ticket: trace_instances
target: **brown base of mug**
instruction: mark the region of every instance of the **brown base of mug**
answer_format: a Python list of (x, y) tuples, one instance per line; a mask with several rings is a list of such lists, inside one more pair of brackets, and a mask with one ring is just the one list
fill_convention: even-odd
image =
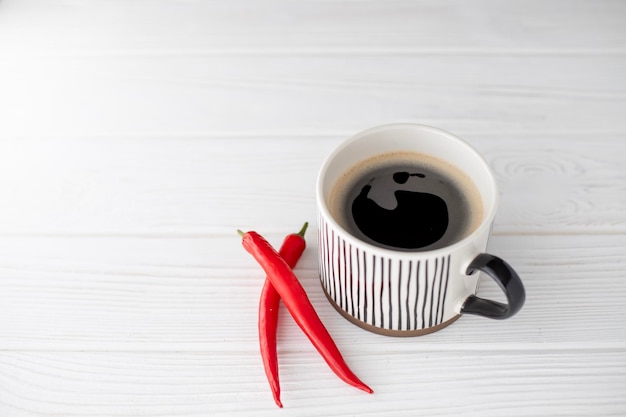
[(362, 321), (349, 314), (338, 305), (335, 302), (329, 295), (323, 287), (322, 287), (327, 298), (332, 306), (346, 319), (357, 326), (374, 333), (387, 336), (400, 337), (410, 337), (426, 335), (435, 332), (444, 328), (451, 324), (462, 316), (459, 314), (451, 318), (444, 322), (434, 326), (422, 329), (412, 330), (396, 330), (380, 328)]

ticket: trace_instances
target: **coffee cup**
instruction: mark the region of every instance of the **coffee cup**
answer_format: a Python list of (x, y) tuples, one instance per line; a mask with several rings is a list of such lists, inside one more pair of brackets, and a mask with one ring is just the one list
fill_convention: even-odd
[[(465, 141), (446, 131), (430, 126), (414, 124), (390, 124), (369, 129), (354, 135), (339, 145), (325, 160), (318, 174), (316, 193), (318, 216), (318, 250), (320, 283), (328, 299), (338, 312), (354, 324), (376, 333), (393, 336), (417, 336), (443, 329), (466, 313), (500, 320), (512, 317), (523, 307), (526, 293), (519, 276), (507, 262), (486, 252), (498, 204), (498, 193), (495, 178), (484, 158)], [(479, 271), (491, 277), (504, 292), (506, 303), (477, 297)]]

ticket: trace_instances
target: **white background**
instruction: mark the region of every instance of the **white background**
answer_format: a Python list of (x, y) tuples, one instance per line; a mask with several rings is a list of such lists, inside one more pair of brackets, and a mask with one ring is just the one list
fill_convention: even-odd
[[(622, 416), (626, 414), (626, 19), (626, 1), (434, 1), (331, 1), (1, 0), (0, 5), (0, 416), (353, 416)], [(317, 276), (314, 182), (321, 161), (344, 138), (367, 127), (390, 122), (415, 122), (435, 125), (463, 137), (483, 153), (496, 174), (502, 200), (489, 250), (509, 261), (524, 278), (528, 302), (517, 316), (504, 322), (466, 316), (441, 332), (418, 338), (389, 338), (362, 331), (339, 316), (325, 300)], [(297, 231), (305, 220), (311, 222), (307, 249), (297, 269), (298, 277), (353, 370), (376, 391), (370, 396), (337, 380), (283, 309), (278, 339), (284, 410), (277, 410), (271, 396), (257, 348), (257, 300), (265, 276), (241, 246), (235, 229), (256, 229), (278, 246), (285, 234)], [(479, 295), (498, 299), (497, 286), (484, 279)]]

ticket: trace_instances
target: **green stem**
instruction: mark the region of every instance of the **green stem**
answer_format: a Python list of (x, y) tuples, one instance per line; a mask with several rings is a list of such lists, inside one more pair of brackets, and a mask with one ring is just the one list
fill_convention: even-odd
[(296, 234), (302, 237), (304, 237), (306, 231), (308, 227), (308, 222), (305, 222), (303, 226), (299, 232)]
[(237, 229), (237, 233), (242, 237), (246, 234), (245, 233), (239, 229)]

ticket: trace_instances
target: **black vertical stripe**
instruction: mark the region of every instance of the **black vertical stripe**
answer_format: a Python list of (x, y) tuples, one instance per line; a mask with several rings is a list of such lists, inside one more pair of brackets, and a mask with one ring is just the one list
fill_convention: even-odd
[(328, 281), (328, 285), (327, 289), (329, 294), (332, 298), (333, 291), (332, 290), (333, 281), (332, 283), (332, 276), (333, 274), (332, 269), (331, 249), (332, 249), (330, 232), (329, 232), (326, 237), (327, 241), (327, 249)]
[[(398, 320), (397, 329), (400, 330), (402, 329), (402, 319), (403, 315), (402, 306), (402, 298), (401, 300), (402, 292), (402, 260), (399, 260), (398, 269), (398, 286), (397, 284), (398, 292), (397, 304), (398, 314)], [(408, 293), (407, 296), (408, 298)]]
[(376, 313), (375, 294), (375, 290), (374, 285), (375, 285), (376, 265), (376, 257), (374, 254), (372, 257), (372, 275), (371, 273), (372, 278), (370, 287), (371, 289), (371, 299), (370, 297), (371, 304), (372, 318), (370, 324), (375, 325), (376, 320), (375, 319)]
[(343, 289), (344, 293), (343, 294), (345, 301), (345, 308), (347, 312), (349, 310), (348, 299), (348, 263), (346, 251), (346, 246), (347, 244), (345, 240), (342, 240), (343, 244), (343, 260), (344, 278)]
[(351, 309), (351, 297), (349, 293), (350, 291), (350, 287), (349, 283), (351, 280), (350, 276), (351, 272), (350, 268), (349, 259), (348, 243), (344, 239), (344, 267), (345, 287), (346, 306), (346, 310), (352, 314), (354, 309)]
[(322, 222), (318, 222), (319, 226), (317, 234), (318, 244), (319, 249), (318, 250), (319, 272), (319, 277), (323, 284), (323, 280), (322, 278), (324, 274), (323, 273), (324, 269), (323, 254), (323, 224)]
[(324, 237), (323, 232), (323, 222), (320, 217), (318, 224), (319, 224), (318, 231), (318, 244), (319, 248), (318, 257), (320, 271), (319, 276), (323, 283), (322, 277), (324, 276), (324, 248), (323, 241)]
[(324, 270), (323, 253), (324, 253), (323, 246), (323, 223), (320, 223), (320, 227), (318, 230), (318, 239), (319, 251), (318, 256), (320, 271), (320, 279), (322, 279)]
[(336, 288), (335, 299), (338, 305), (342, 308), (344, 308), (343, 304), (342, 306), (341, 289), (341, 239), (336, 235), (333, 237), (336, 241), (336, 258), (335, 260), (336, 264), (335, 271), (336, 269), (335, 286)]
[(442, 320), (441, 310), (443, 309), (443, 302), (444, 304), (443, 296), (443, 292), (445, 289), (444, 281), (445, 267), (449, 268), (448, 264), (449, 258), (441, 257), (441, 272), (439, 280), (439, 293), (437, 305), (437, 315), (435, 316), (436, 322), (435, 324), (441, 324)]
[(384, 317), (383, 302), (383, 297), (385, 277), (385, 258), (381, 256), (380, 267), (381, 271), (380, 278), (381, 276), (379, 288), (380, 290), (379, 294), (379, 298), (377, 299), (379, 306), (380, 326), (383, 327), (384, 325), (384, 321), (385, 315)]
[(425, 284), (423, 294), (422, 302), (422, 306), (421, 327), (422, 329), (426, 327), (426, 322), (425, 318), (426, 312), (426, 304), (428, 292), (428, 260), (429, 259), (425, 260), (424, 271), (424, 278), (425, 276), (424, 282)]
[(338, 301), (336, 294), (337, 294), (337, 282), (334, 263), (335, 263), (335, 239), (334, 230), (331, 230), (331, 258), (330, 256), (331, 262), (330, 266), (331, 272), (331, 282), (332, 286), (331, 296), (333, 300)]
[(350, 286), (349, 288), (348, 283), (350, 276), (350, 264), (348, 264), (348, 255), (346, 247), (349, 245), (344, 239), (343, 244), (343, 278), (344, 282), (343, 291), (343, 295), (346, 300), (346, 311), (348, 311), (350, 306), (348, 303), (349, 298), (348, 295), (348, 291), (350, 291)]
[(406, 291), (405, 309), (406, 313), (406, 330), (409, 330), (411, 327), (409, 300), (410, 298), (411, 278), (411, 275), (413, 262), (409, 261), (407, 274)]
[(435, 316), (434, 323), (435, 325), (439, 324), (439, 320), (441, 304), (441, 300), (443, 283), (443, 277), (445, 265), (445, 257), (441, 257), (441, 266), (438, 281), (439, 284), (437, 298), (437, 303), (435, 311)]
[(330, 262), (330, 254), (329, 247), (330, 249), (329, 240), (328, 226), (329, 225), (325, 224), (325, 239), (326, 261), (326, 265), (328, 269), (326, 272), (326, 278), (327, 280), (326, 285), (326, 289), (329, 294), (331, 294), (331, 276), (332, 266)]
[(324, 288), (327, 289), (329, 280), (328, 273), (328, 269), (327, 256), (328, 252), (327, 243), (327, 226), (324, 221), (321, 231), (323, 237), (321, 245), (322, 245), (322, 252), (321, 254), (322, 260), (321, 262), (323, 267), (322, 269), (322, 273), (324, 281)]
[(335, 299), (338, 305), (343, 308), (341, 301), (341, 240), (338, 235), (334, 235), (335, 245), (335, 263), (336, 261), (335, 268), (335, 283), (334, 281), (335, 289)]
[(447, 261), (446, 275), (445, 279), (444, 290), (442, 302), (441, 317), (440, 322), (443, 322), (444, 313), (446, 297), (447, 295), (448, 283), (450, 270), (450, 266), (451, 256), (449, 255), (448, 254)]
[(391, 284), (392, 276), (392, 261), (390, 258), (388, 261), (387, 276), (386, 278), (388, 294), (388, 307), (389, 305), (388, 311), (389, 315), (388, 324), (388, 328), (392, 329), (393, 318), (393, 314), (394, 310), (392, 302), (392, 288)]
[(347, 307), (345, 297), (345, 271), (346, 273), (345, 264), (345, 241), (338, 237), (339, 249), (338, 255), (339, 283), (339, 299), (342, 309), (347, 310)]
[(355, 298), (353, 288), (353, 275), (352, 270), (353, 272), (352, 255), (352, 248), (351, 244), (348, 244), (348, 275), (349, 279), (347, 285), (348, 290), (350, 295), (350, 305), (351, 309), (350, 314), (354, 317), (356, 312), (354, 302)]
[(365, 281), (361, 277), (361, 264), (359, 258), (359, 249), (357, 246), (355, 255), (356, 255), (356, 277), (358, 285), (356, 287), (356, 293), (352, 295), (356, 297), (356, 317), (361, 320), (360, 297), (360, 288), (365, 285)]
[(435, 302), (434, 296), (435, 286), (437, 282), (437, 276), (439, 260), (438, 258), (435, 258), (435, 266), (432, 281), (431, 293), (430, 298), (430, 306), (429, 323), (429, 327), (433, 327), (433, 310)]
[(368, 312), (368, 308), (369, 306), (367, 292), (369, 285), (367, 277), (367, 270), (366, 253), (367, 252), (363, 251), (363, 265), (364, 289), (363, 288), (364, 303), (363, 316), (362, 320), (367, 323)]
[(325, 277), (326, 273), (325, 254), (324, 241), (325, 237), (324, 232), (324, 223), (320, 216), (320, 226), (318, 230), (320, 253), (319, 251), (320, 274), (320, 280), (326, 289), (326, 284)]
[(415, 274), (415, 280), (416, 292), (414, 310), (414, 329), (418, 329), (419, 327), (418, 322), (419, 314), (418, 309), (420, 296), (420, 292), (419, 277), (420, 273), (421, 261), (418, 260), (416, 267)]

